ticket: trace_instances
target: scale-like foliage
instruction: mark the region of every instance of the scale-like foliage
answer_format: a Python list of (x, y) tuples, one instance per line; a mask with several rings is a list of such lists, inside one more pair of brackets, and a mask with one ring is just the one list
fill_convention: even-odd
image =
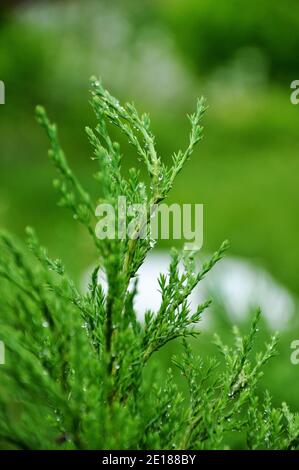
[[(266, 349), (253, 360), (252, 353), (259, 313), (255, 317), (249, 336), (243, 338), (235, 331), (235, 348), (228, 348), (217, 337), (216, 342), (224, 358), (224, 365), (213, 359), (205, 360), (195, 355), (190, 348), (188, 337), (197, 335), (197, 323), (210, 302), (201, 305), (192, 313), (187, 299), (195, 287), (222, 257), (227, 247), (227, 242), (197, 271), (194, 259), (196, 253), (185, 252), (181, 255), (173, 250), (168, 276), (160, 275), (161, 304), (157, 312), (147, 311), (144, 322), (138, 321), (134, 307), (134, 298), (138, 289), (136, 274), (153, 244), (151, 238), (98, 239), (95, 234), (95, 204), (71, 170), (59, 142), (56, 126), (50, 122), (43, 108), (37, 107), (37, 119), (46, 131), (51, 143), (49, 155), (60, 175), (54, 184), (60, 195), (59, 204), (72, 210), (74, 218), (86, 227), (98, 252), (99, 262), (91, 277), (87, 292), (82, 293), (68, 276), (61, 261), (51, 259), (39, 242), (33, 229), (27, 229), (27, 250), (5, 232), (0, 235), (0, 335), (6, 347), (6, 364), (0, 367), (0, 441), (2, 447), (29, 449), (212, 449), (228, 448), (230, 432), (241, 432), (245, 437), (244, 445), (250, 448), (297, 448), (299, 436), (299, 420), (284, 404), (281, 409), (273, 409), (269, 395), (262, 401), (254, 393), (263, 366), (274, 355), (276, 338), (272, 338)], [(172, 187), (175, 179), (202, 136), (201, 120), (205, 110), (204, 100), (199, 100), (194, 114), (190, 116), (191, 132), (186, 150), (175, 153), (171, 167), (167, 167), (158, 155), (148, 115), (140, 115), (132, 104), (122, 105), (104, 89), (99, 81), (93, 78), (91, 103), (97, 118), (96, 129), (86, 129), (99, 168), (96, 175), (100, 188), (100, 200), (117, 207), (118, 196), (126, 196), (128, 204), (145, 203), (147, 208), (144, 226), (146, 230), (152, 215), (152, 205), (162, 202)], [(132, 167), (126, 179), (121, 170), (122, 155), (118, 144), (112, 141), (108, 130), (111, 124), (116, 126), (135, 148), (138, 159), (145, 165), (150, 181), (148, 187), (141, 181), (139, 172)], [(182, 354), (174, 358), (166, 377), (159, 372), (153, 361), (155, 354), (169, 342), (182, 338)], [(188, 385), (187, 395), (173, 377), (176, 367), (181, 371), (180, 379)], [(99, 272), (105, 272), (108, 287), (105, 291), (99, 281)]]

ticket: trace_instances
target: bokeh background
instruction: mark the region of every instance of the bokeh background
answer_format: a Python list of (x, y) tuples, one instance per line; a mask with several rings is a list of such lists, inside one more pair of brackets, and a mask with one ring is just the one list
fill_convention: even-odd
[[(34, 119), (34, 106), (42, 103), (59, 126), (61, 139), (71, 165), (92, 194), (97, 195), (97, 184), (91, 176), (95, 169), (83, 127), (94, 124), (94, 118), (88, 104), (88, 80), (91, 75), (101, 76), (105, 86), (122, 100), (133, 100), (138, 108), (151, 114), (160, 154), (167, 160), (174, 150), (185, 146), (188, 126), (185, 115), (192, 111), (197, 96), (205, 95), (210, 108), (205, 119), (205, 138), (180, 176), (168, 202), (205, 203), (204, 254), (214, 251), (224, 239), (230, 239), (231, 247), (228, 259), (208, 284), (216, 301), (211, 319), (196, 346), (200, 354), (209, 354), (215, 350), (211, 340), (214, 331), (229, 339), (232, 321), (239, 323), (241, 329), (246, 328), (253, 308), (260, 303), (265, 309), (265, 319), (260, 331), (260, 344), (264, 343), (274, 327), (280, 328), (281, 338), (278, 356), (266, 370), (260, 392), (268, 387), (276, 402), (287, 401), (293, 409), (299, 409), (299, 367), (290, 363), (291, 341), (299, 339), (298, 314), (299, 219), (298, 214), (299, 192), (299, 107), (290, 103), (290, 83), (299, 77), (299, 5), (297, 0), (278, 2), (253, 0), (245, 4), (236, 0), (164, 0), (2, 1), (0, 8), (0, 78), (6, 84), (6, 104), (0, 107), (1, 156), (0, 161), (0, 226), (23, 236), (25, 226), (33, 225), (52, 254), (62, 258), (79, 284), (94, 260), (95, 253), (84, 231), (74, 223), (70, 214), (56, 207), (56, 196), (51, 183), (55, 173), (46, 157), (47, 141)], [(153, 271), (165, 268), (167, 257), (164, 251), (172, 242), (161, 242), (144, 274), (149, 280), (143, 288), (143, 296), (148, 295)], [(135, 164), (135, 154), (124, 144), (125, 166)], [(168, 367), (172, 347), (161, 358), (161, 367)]]

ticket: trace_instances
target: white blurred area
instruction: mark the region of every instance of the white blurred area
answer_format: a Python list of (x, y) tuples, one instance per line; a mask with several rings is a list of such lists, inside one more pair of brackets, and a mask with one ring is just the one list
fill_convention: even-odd
[[(260, 307), (263, 315), (270, 328), (274, 330), (283, 330), (286, 326), (295, 312), (295, 301), (290, 292), (273, 278), (266, 270), (240, 258), (227, 257), (220, 261), (200, 284), (194, 290), (190, 297), (191, 311), (195, 310), (199, 303), (211, 298), (222, 305), (225, 313), (233, 323), (237, 323), (249, 314), (255, 308)], [(135, 300), (135, 306), (139, 319), (142, 320), (146, 310), (158, 311), (160, 304), (161, 297), (159, 291), (158, 278), (160, 273), (167, 275), (168, 268), (170, 261), (170, 255), (165, 251), (154, 250), (148, 256), (145, 262), (138, 272), (138, 294)], [(210, 314), (207, 310), (203, 315), (200, 327), (209, 329), (212, 323)], [(82, 285), (85, 290), (90, 279), (92, 267), (83, 274)], [(107, 286), (104, 276), (100, 273), (99, 280), (105, 291)], [(209, 309), (213, 310), (213, 304)]]

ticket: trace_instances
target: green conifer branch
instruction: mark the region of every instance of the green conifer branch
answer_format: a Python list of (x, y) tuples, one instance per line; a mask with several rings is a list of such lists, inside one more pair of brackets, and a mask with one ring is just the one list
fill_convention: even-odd
[[(223, 256), (228, 247), (227, 242), (197, 270), (196, 254), (173, 251), (167, 275), (160, 275), (161, 304), (156, 312), (147, 310), (144, 321), (138, 320), (134, 304), (138, 289), (137, 271), (152, 247), (151, 239), (98, 239), (95, 234), (95, 203), (73, 173), (60, 146), (56, 126), (50, 122), (43, 108), (37, 107), (37, 118), (50, 139), (50, 158), (59, 172), (59, 180), (54, 183), (60, 194), (60, 204), (72, 210), (74, 217), (87, 228), (99, 253), (98, 264), (91, 274), (87, 291), (82, 293), (69, 276), (61, 260), (51, 258), (46, 249), (41, 246), (33, 229), (27, 229), (27, 248), (5, 233), (0, 234), (0, 339), (5, 343), (7, 363), (0, 367), (0, 446), (21, 449), (221, 449), (230, 446), (229, 433), (240, 432), (244, 437), (243, 447), (251, 449), (294, 449), (299, 447), (299, 418), (285, 405), (274, 409), (268, 392), (263, 398), (256, 391), (263, 368), (276, 352), (277, 337), (273, 336), (264, 351), (253, 357), (260, 313), (256, 312), (249, 335), (243, 336), (234, 328), (235, 345), (227, 346), (217, 337), (215, 341), (221, 354), (219, 359), (198, 357), (191, 347), (189, 338), (198, 336), (198, 322), (211, 301), (204, 302), (192, 312), (188, 299), (193, 290)], [(99, 81), (93, 78), (91, 103), (97, 119), (96, 129), (85, 128), (98, 167), (96, 178), (99, 183), (99, 200), (117, 206), (118, 197), (124, 195), (130, 203), (147, 203), (146, 226), (151, 217), (150, 204), (159, 204), (168, 194), (176, 178), (202, 137), (201, 121), (206, 108), (203, 99), (198, 101), (195, 113), (190, 116), (191, 128), (187, 149), (174, 154), (172, 166), (167, 167), (157, 152), (148, 115), (139, 115), (133, 104), (122, 105), (104, 89)], [(110, 122), (125, 136), (135, 148), (139, 160), (144, 164), (150, 178), (149, 188), (141, 181), (139, 171), (132, 168), (126, 178), (121, 170), (122, 156), (119, 144), (113, 142), (109, 133)], [(156, 355), (166, 344), (182, 338), (182, 353), (178, 352), (166, 374), (158, 368), (160, 363)], [(180, 372), (180, 380), (186, 380), (187, 394), (181, 391), (173, 367)], [(108, 287), (106, 292), (99, 280), (99, 273), (105, 273)]]

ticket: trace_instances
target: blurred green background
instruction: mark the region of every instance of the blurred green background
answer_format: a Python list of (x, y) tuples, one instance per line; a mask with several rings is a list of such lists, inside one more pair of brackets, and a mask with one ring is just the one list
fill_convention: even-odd
[[(276, 402), (288, 401), (293, 409), (299, 409), (299, 367), (290, 363), (290, 341), (299, 338), (297, 312), (299, 250), (298, 245), (299, 221), (298, 214), (299, 192), (299, 107), (290, 103), (290, 82), (299, 78), (299, 3), (295, 0), (277, 2), (253, 0), (249, 3), (221, 0), (117, 0), (2, 2), (0, 9), (0, 77), (6, 84), (6, 104), (0, 107), (1, 156), (0, 161), (0, 225), (22, 236), (26, 225), (35, 226), (43, 244), (49, 247), (51, 253), (64, 259), (69, 270), (79, 282), (83, 272), (94, 260), (95, 254), (84, 231), (72, 221), (71, 215), (56, 206), (56, 196), (51, 184), (55, 172), (46, 158), (47, 141), (34, 119), (34, 106), (42, 103), (59, 126), (61, 140), (68, 157), (77, 174), (93, 194), (97, 194), (96, 182), (91, 177), (95, 167), (84, 131), (84, 125), (95, 123), (88, 102), (88, 80), (91, 75), (101, 76), (106, 87), (121, 99), (134, 101), (138, 109), (150, 112), (160, 154), (167, 160), (174, 150), (185, 146), (188, 126), (185, 115), (193, 110), (196, 97), (203, 94), (208, 100), (209, 110), (205, 119), (205, 138), (180, 176), (168, 202), (202, 202), (205, 206), (204, 252), (212, 252), (227, 237), (231, 243), (230, 255), (240, 257), (262, 267), (290, 292), (296, 305), (295, 314), (282, 332), (278, 356), (267, 369), (262, 386), (270, 389)], [(204, 332), (197, 346), (202, 354), (212, 351), (211, 334), (216, 331), (225, 337), (230, 337), (230, 323), (220, 304), (214, 317), (213, 330)], [(125, 165), (134, 165), (135, 156), (129, 147), (124, 146)], [(266, 323), (261, 332), (261, 343), (265, 342), (268, 332)], [(163, 367), (168, 365), (171, 346), (163, 358)], [(246, 327), (247, 318), (240, 327)], [(164, 242), (162, 248), (171, 244)]]

